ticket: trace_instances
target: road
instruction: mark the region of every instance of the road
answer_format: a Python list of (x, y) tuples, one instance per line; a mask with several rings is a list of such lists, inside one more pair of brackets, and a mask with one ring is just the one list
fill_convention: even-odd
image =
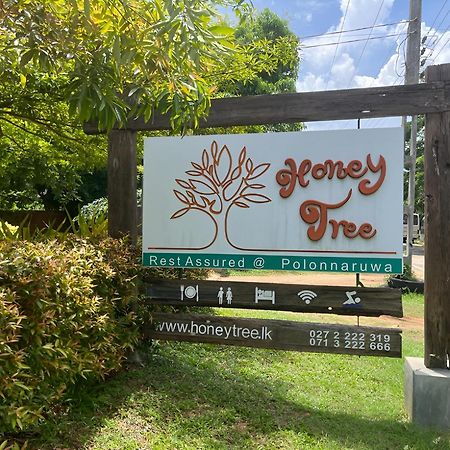
[[(354, 286), (356, 282), (355, 274), (351, 273), (333, 273), (311, 272), (305, 272), (297, 274), (290, 272), (286, 273), (281, 271), (271, 273), (254, 275), (242, 274), (244, 275), (236, 275), (226, 278), (230, 281), (263, 282), (304, 284), (321, 285), (348, 286)], [(415, 246), (413, 254), (413, 272), (419, 280), (424, 280), (424, 251), (423, 247)], [(362, 273), (360, 279), (365, 287), (386, 285), (387, 274), (378, 274)], [(210, 280), (216, 280), (221, 279), (221, 275), (215, 272), (211, 275)]]
[(414, 248), (413, 246), (413, 252), (412, 265), (413, 271), (417, 278), (421, 280), (424, 280), (424, 247), (415, 246)]

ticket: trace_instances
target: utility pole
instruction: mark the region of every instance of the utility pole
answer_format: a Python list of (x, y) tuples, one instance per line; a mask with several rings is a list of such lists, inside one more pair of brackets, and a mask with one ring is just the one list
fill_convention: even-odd
[[(415, 84), (419, 83), (420, 54), (421, 36), (421, 28), (422, 0), (410, 0), (410, 5), (408, 31), (407, 46), (405, 66), (405, 79), (404, 84)], [(412, 116), (411, 123), (410, 148), (409, 156), (405, 161), (405, 167), (409, 169), (408, 197), (407, 212), (407, 243), (405, 263), (412, 267), (413, 240), (413, 226), (415, 198), (415, 183), (416, 161), (417, 135), (417, 116)], [(403, 124), (406, 129), (406, 117), (403, 117)]]

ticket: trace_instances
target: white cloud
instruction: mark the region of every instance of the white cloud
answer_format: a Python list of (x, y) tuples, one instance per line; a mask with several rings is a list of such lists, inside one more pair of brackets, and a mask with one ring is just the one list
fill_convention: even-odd
[(354, 87), (359, 88), (381, 86), (386, 86), (403, 83), (403, 57), (400, 53), (396, 53), (391, 56), (381, 68), (379, 72), (375, 77), (360, 75), (356, 75), (354, 78)]
[(294, 13), (293, 15), (294, 19), (301, 21), (307, 22), (308, 23), (312, 22), (313, 16), (314, 15), (310, 12), (308, 12), (302, 11), (300, 10), (300, 11)]
[(445, 33), (441, 33), (433, 29), (425, 28), (427, 27), (422, 26), (422, 30), (423, 36), (428, 36), (428, 38), (425, 42), (425, 46), (427, 49), (422, 57), (423, 60), (425, 60), (424, 68), (432, 64), (436, 65), (439, 64), (450, 63), (450, 31), (446, 31)]
[(321, 74), (317, 75), (311, 72), (309, 72), (296, 83), (297, 91), (301, 92), (323, 90), (330, 90), (344, 88), (346, 87), (354, 72), (354, 62), (348, 53), (344, 53), (336, 60), (331, 72), (331, 77)]
[[(370, 78), (358, 74), (361, 56), (368, 58), (374, 49), (382, 50), (385, 46), (395, 44), (395, 37), (368, 41), (368, 45), (364, 48), (366, 42), (365, 38), (397, 33), (403, 31), (404, 25), (394, 27), (384, 27), (339, 34), (324, 35), (304, 40), (302, 43), (305, 48), (301, 50), (302, 64), (300, 70), (300, 78), (297, 84), (298, 90), (303, 91), (308, 88), (319, 89), (338, 89), (381, 84), (380, 75)], [(328, 32), (340, 31), (342, 26), (346, 30), (372, 26), (375, 19), (377, 24), (384, 23), (389, 16), (394, 0), (352, 0), (349, 4), (347, 0), (340, 0), (341, 15), (337, 24), (331, 27)], [(310, 47), (328, 43), (333, 45)], [(352, 40), (359, 40), (361, 42), (345, 43)], [(383, 74), (383, 78), (390, 79), (393, 77), (387, 77)], [(339, 46), (334, 45), (338, 42)], [(348, 9), (345, 15), (348, 4)]]
[[(306, 46), (337, 42), (342, 42), (336, 49), (335, 45), (315, 47), (302, 51), (303, 61), (300, 71), (300, 78), (297, 83), (297, 91), (315, 91), (329, 89), (344, 89), (350, 87), (368, 87), (393, 84), (397, 77), (396, 66), (401, 70), (403, 62), (402, 50), (387, 57), (377, 75), (372, 76), (359, 74), (357, 65), (365, 44), (365, 36), (369, 38), (370, 29), (341, 34), (341, 39), (338, 34), (308, 39), (302, 43)], [(345, 30), (372, 26), (376, 16), (378, 24), (387, 22), (394, 0), (361, 0), (351, 0), (343, 28)], [(397, 51), (405, 35), (401, 36), (369, 41), (364, 51), (364, 58), (368, 56), (374, 48), (379, 51), (378, 56), (387, 47), (394, 45)], [(308, 123), (308, 129), (324, 129), (357, 128), (357, 120), (318, 122)], [(404, 31), (405, 25), (401, 24), (394, 27), (373, 28), (370, 37), (399, 33)], [(327, 31), (340, 31), (343, 23), (348, 0), (340, 0), (341, 16), (337, 24)], [(398, 126), (400, 122), (396, 119), (384, 119), (383, 126)], [(346, 44), (344, 41), (362, 39), (360, 42)], [(362, 121), (367, 126), (371, 126), (371, 121)], [(307, 69), (302, 74), (302, 67)]]
[(325, 90), (326, 81), (320, 75), (316, 75), (310, 72), (309, 72), (301, 80), (297, 80), (296, 87), (298, 92), (303, 92), (318, 91)]
[(388, 18), (394, 2), (394, 0), (351, 0), (350, 2), (347, 0), (341, 0), (340, 5), (342, 16), (336, 30), (340, 30), (344, 19), (344, 15), (348, 5), (347, 15), (345, 19), (344, 28), (345, 30), (369, 26), (371, 25), (378, 13), (377, 23), (384, 23), (385, 19)]
[[(436, 64), (440, 64), (449, 63), (450, 61), (450, 46), (448, 41), (447, 44), (444, 49), (444, 43), (441, 47), (441, 49), (436, 49), (441, 51), (440, 52), (439, 54), (435, 59), (433, 63)], [(450, 32), (448, 32), (444, 38), (445, 39), (450, 39)]]
[[(300, 67), (300, 76), (297, 82), (297, 91), (301, 92), (337, 89), (383, 86), (403, 83), (404, 69), (404, 56), (406, 52), (406, 34), (408, 23), (406, 20), (394, 26), (374, 28), (370, 37), (398, 34), (397, 36), (368, 41), (360, 65), (358, 62), (366, 41), (363, 36), (368, 37), (370, 29), (341, 34), (340, 43), (336, 50), (336, 45), (314, 47), (301, 50), (302, 63)], [(377, 24), (388, 23), (394, 0), (372, 0), (351, 0), (344, 25), (344, 30), (371, 26), (378, 12)], [(429, 35), (426, 44), (429, 48), (421, 58), (426, 58), (425, 67), (430, 64), (441, 64), (450, 62), (450, 30), (443, 34), (422, 23), (422, 36)], [(318, 122), (308, 124), (308, 129), (356, 128), (356, 121), (348, 121)], [(304, 47), (327, 43), (339, 42), (339, 34), (305, 39), (302, 43)], [(363, 120), (363, 126), (399, 126), (399, 118)], [(327, 32), (340, 31), (343, 22), (348, 0), (340, 0), (341, 15), (336, 24), (329, 28)], [(373, 58), (374, 74), (363, 73), (362, 68), (367, 67), (368, 58)], [(362, 39), (361, 42), (347, 44), (342, 41)]]
[(296, 0), (295, 3), (295, 7), (299, 9), (301, 8), (307, 10), (318, 10), (324, 7), (326, 7), (328, 2), (325, 0)]
[(343, 53), (333, 66), (331, 71), (331, 75), (334, 82), (335, 86), (345, 86), (349, 80), (353, 77), (355, 67), (353, 58), (347, 53)]
[[(366, 87), (391, 84), (399, 80), (398, 74), (402, 74), (403, 68), (403, 48), (407, 23), (402, 23), (392, 27), (384, 27), (357, 31), (350, 33), (326, 35), (305, 40), (302, 44), (306, 47), (320, 44), (341, 42), (339, 46), (334, 45), (305, 48), (301, 54), (303, 63), (300, 68), (300, 78), (297, 84), (298, 91), (333, 89), (345, 89), (351, 87)], [(340, 31), (342, 24), (345, 30), (372, 26), (377, 16), (376, 24), (386, 23), (395, 0), (352, 0), (349, 4), (347, 0), (340, 0), (341, 16), (337, 24), (328, 31)], [(393, 44), (396, 52), (388, 56), (385, 62), (381, 61), (382, 66), (377, 74), (373, 76), (360, 74), (360, 62), (374, 54), (379, 58), (385, 48), (391, 48)], [(402, 33), (398, 36), (385, 38), (366, 42), (365, 37), (374, 37)], [(344, 43), (346, 41), (360, 39), (362, 42)], [(348, 4), (348, 11), (344, 21), (344, 17)]]

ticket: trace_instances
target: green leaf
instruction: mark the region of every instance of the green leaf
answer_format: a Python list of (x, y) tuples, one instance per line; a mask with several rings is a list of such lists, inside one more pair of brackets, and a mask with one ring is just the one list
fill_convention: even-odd
[(217, 35), (229, 37), (234, 35), (234, 29), (230, 27), (223, 25), (216, 25), (209, 28), (209, 31), (214, 34)]
[(84, 0), (84, 13), (87, 19), (90, 19), (91, 10), (90, 1), (91, 0)]
[(22, 73), (20, 73), (20, 84), (22, 88), (25, 88), (27, 79), (25, 75)]
[(23, 68), (24, 67), (34, 58), (35, 54), (35, 50), (34, 48), (30, 48), (30, 49), (26, 51), (21, 55), (20, 60), (20, 64)]

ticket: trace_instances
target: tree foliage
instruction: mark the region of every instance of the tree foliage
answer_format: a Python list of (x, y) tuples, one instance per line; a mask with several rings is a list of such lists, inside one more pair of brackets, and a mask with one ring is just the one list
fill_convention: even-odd
[(281, 64), (285, 64), (296, 49), (297, 42), (290, 36), (281, 36), (274, 40), (265, 39), (237, 42), (232, 28), (220, 22), (214, 8), (217, 3), (233, 6), (238, 13), (249, 12), (242, 0), (224, 0), (217, 2), (205, 0), (184, 1), (180, 0), (87, 0), (81, 1), (43, 0), (5, 0), (1, 3), (0, 45), (0, 208), (55, 206), (79, 199), (93, 200), (79, 192), (78, 185), (93, 172), (106, 164), (106, 144), (103, 138), (86, 137), (81, 130), (82, 121), (94, 120), (103, 129), (120, 126), (127, 120), (140, 116), (150, 121), (155, 111), (169, 114), (174, 132), (182, 132), (189, 126), (195, 127), (200, 117), (207, 114), (211, 96), (222, 95), (221, 86), (248, 82), (264, 70), (268, 73), (276, 72)]
[[(277, 14), (267, 8), (247, 21), (237, 26), (235, 30), (235, 35), (237, 42), (244, 46), (256, 42), (272, 45), (280, 41), (286, 41), (291, 43), (290, 47), (282, 50), (286, 52), (283, 58), (280, 57), (276, 60), (272, 60), (272, 64), (259, 67), (252, 78), (234, 79), (223, 79), (219, 85), (219, 89), (227, 95), (234, 95), (239, 96), (250, 95), (273, 94), (292, 92), (296, 92), (296, 84), (300, 62), (298, 37), (290, 30), (287, 21), (280, 18)], [(298, 131), (304, 128), (302, 123), (289, 124), (281, 123), (277, 124), (241, 127), (241, 131), (248, 132), (287, 131)]]
[[(28, 88), (42, 89), (42, 94), (56, 94), (60, 99), (68, 102), (70, 113), (82, 121), (97, 120), (100, 128), (110, 128), (116, 124), (122, 124), (129, 118), (142, 117), (149, 121), (155, 111), (169, 114), (174, 129), (181, 130), (188, 125), (196, 125), (198, 118), (206, 114), (218, 79), (248, 79), (264, 67), (271, 73), (292, 43), (289, 39), (281, 39), (271, 48), (266, 42), (257, 42), (244, 46), (234, 43), (233, 29), (213, 20), (216, 15), (212, 3), (206, 0), (194, 0), (187, 2), (180, 0), (132, 0), (125, 2), (118, 0), (52, 1), (22, 0), (11, 0), (3, 3), (4, 22), (0, 64), (5, 73), (3, 81), (16, 88), (5, 98), (0, 98), (0, 105), (11, 114), (22, 114), (24, 110), (15, 108), (15, 100), (24, 95), (35, 104), (38, 98), (29, 95)], [(229, 1), (236, 6), (243, 1)]]
[[(424, 214), (424, 204), (425, 200), (424, 185), (424, 157), (425, 135), (425, 129), (424, 116), (418, 116), (418, 127), (416, 153), (417, 153), (416, 160), (415, 183), (415, 194), (414, 211), (422, 217)], [(408, 121), (406, 129), (406, 135), (405, 156), (409, 156), (411, 125)], [(407, 204), (408, 194), (409, 172), (404, 172), (404, 203)]]
[(247, 45), (253, 42), (259, 42), (274, 43), (281, 39), (286, 39), (296, 44), (283, 59), (279, 59), (276, 67), (269, 71), (264, 67), (250, 80), (237, 80), (233, 83), (229, 83), (226, 87), (227, 90), (237, 95), (247, 95), (270, 94), (286, 92), (295, 92), (300, 60), (298, 49), (299, 42), (297, 36), (289, 29), (287, 21), (282, 19), (272, 11), (266, 8), (249, 22), (238, 26), (235, 31), (236, 40), (243, 45)]
[[(61, 205), (69, 205), (80, 200), (91, 200), (87, 194), (80, 191), (79, 187), (83, 180), (89, 178), (91, 173), (105, 164), (106, 150), (106, 143), (104, 137), (87, 137), (81, 130), (75, 128), (71, 130), (71, 137), (64, 138), (54, 134), (47, 128), (28, 121), (18, 119), (9, 121), (7, 119), (2, 121), (2, 129), (3, 135), (0, 139), (0, 209), (37, 208), (54, 209)], [(55, 104), (55, 114), (65, 105)]]

